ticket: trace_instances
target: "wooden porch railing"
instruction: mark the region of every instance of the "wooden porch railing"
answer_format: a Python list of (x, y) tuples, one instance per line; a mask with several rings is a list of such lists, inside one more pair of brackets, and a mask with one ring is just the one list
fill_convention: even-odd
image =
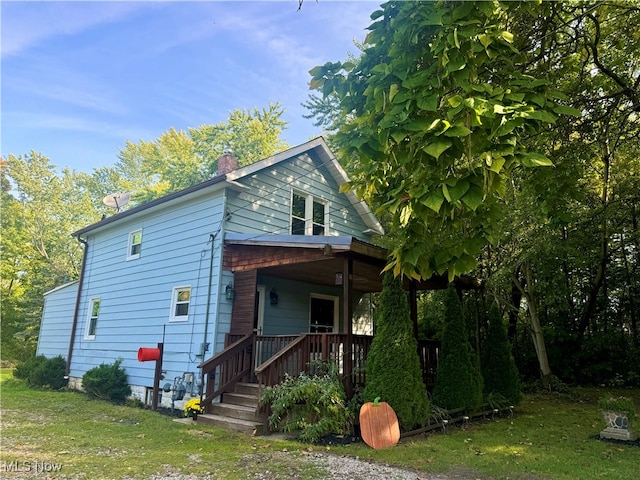
[(440, 341), (436, 340), (420, 340), (418, 343), (418, 352), (420, 359), (423, 372), (423, 380), (427, 389), (431, 390), (435, 385), (437, 365), (438, 365), (438, 359), (440, 351)]
[[(206, 393), (202, 403), (206, 409), (214, 399), (226, 391), (230, 391), (237, 382), (257, 380), (262, 387), (276, 385), (284, 380), (286, 374), (296, 376), (302, 372), (312, 373), (313, 361), (332, 361), (336, 363), (344, 380), (350, 377), (352, 386), (364, 386), (366, 380), (365, 369), (365, 362), (370, 349), (373, 337), (361, 335), (352, 335), (351, 346), (347, 345), (347, 334), (317, 334), (307, 333), (293, 336), (260, 336), (252, 335), (228, 337), (228, 342), (233, 341), (221, 352), (199, 365), (206, 379)], [(423, 378), (427, 388), (432, 388), (435, 383), (435, 377), (440, 346), (440, 342), (433, 340), (420, 341), (418, 351), (423, 369)], [(351, 355), (352, 363), (352, 372), (344, 372), (345, 355)]]
[[(278, 384), (285, 378), (285, 373), (295, 377), (301, 372), (314, 373), (309, 371), (313, 365), (313, 361), (332, 361), (336, 362), (341, 373), (345, 377), (351, 374), (354, 385), (364, 385), (365, 374), (364, 369), (364, 364), (371, 345), (372, 337), (357, 335), (352, 335), (352, 342), (350, 348), (346, 345), (347, 335), (341, 334), (308, 334), (303, 334), (292, 341), (275, 355), (259, 365), (255, 370), (258, 383), (263, 386), (270, 386)], [(352, 372), (344, 372), (343, 367), (345, 355), (352, 355)]]
[(200, 364), (197, 368), (201, 368), (206, 382), (206, 393), (201, 405), (206, 411), (213, 400), (224, 392), (230, 390), (238, 382), (243, 380), (248, 381), (250, 377), (252, 368), (252, 353), (254, 345), (254, 336), (250, 334), (239, 339), (211, 358)]

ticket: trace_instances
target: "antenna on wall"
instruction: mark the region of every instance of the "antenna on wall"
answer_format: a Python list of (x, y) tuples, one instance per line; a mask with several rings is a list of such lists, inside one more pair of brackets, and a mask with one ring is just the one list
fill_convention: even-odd
[(130, 200), (130, 193), (113, 193), (108, 195), (103, 198), (103, 203), (107, 206), (114, 208), (116, 208), (116, 212), (119, 212), (122, 207), (127, 204)]

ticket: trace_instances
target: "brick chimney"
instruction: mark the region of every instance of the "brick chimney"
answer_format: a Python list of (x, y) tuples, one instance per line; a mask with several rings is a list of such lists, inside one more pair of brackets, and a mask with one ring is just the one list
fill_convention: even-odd
[(232, 153), (231, 149), (225, 149), (223, 155), (218, 158), (217, 169), (216, 176), (224, 175), (238, 168), (238, 160)]

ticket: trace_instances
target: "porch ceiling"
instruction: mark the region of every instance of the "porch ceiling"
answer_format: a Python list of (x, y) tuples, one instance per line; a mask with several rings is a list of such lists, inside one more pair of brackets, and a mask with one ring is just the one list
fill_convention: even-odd
[[(387, 251), (380, 247), (349, 237), (335, 237), (279, 235), (258, 235), (226, 234), (223, 261), (224, 268), (234, 272), (252, 270), (260, 270), (269, 275), (277, 277), (335, 287), (336, 273), (345, 271), (345, 261), (350, 258), (353, 262), (352, 273), (352, 287), (354, 291), (365, 293), (382, 291), (382, 277), (381, 273), (386, 264)], [(446, 275), (434, 275), (430, 278), (416, 282), (415, 286), (416, 290), (446, 289), (449, 282)], [(483, 280), (463, 275), (453, 280), (457, 287), (463, 289), (482, 289), (484, 284)], [(405, 289), (409, 290), (410, 282), (406, 277), (404, 283)]]
[(316, 238), (288, 236), (279, 236), (283, 238), (258, 239), (254, 237), (248, 240), (238, 235), (225, 237), (224, 268), (234, 272), (259, 269), (266, 274), (277, 277), (335, 287), (336, 273), (345, 271), (345, 260), (352, 259), (352, 289), (363, 293), (381, 291), (382, 285), (381, 272), (386, 262), (386, 250), (348, 237), (320, 237)]

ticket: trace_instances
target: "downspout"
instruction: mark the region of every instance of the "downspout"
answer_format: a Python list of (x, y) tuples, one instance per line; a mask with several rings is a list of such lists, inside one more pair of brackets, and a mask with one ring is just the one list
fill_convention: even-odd
[(84, 250), (79, 279), (77, 295), (72, 325), (66, 365), (64, 379), (68, 381), (70, 372), (72, 356), (78, 319), (84, 274), (85, 272), (88, 249), (88, 242), (80, 237), (78, 235), (77, 240), (84, 245)]

